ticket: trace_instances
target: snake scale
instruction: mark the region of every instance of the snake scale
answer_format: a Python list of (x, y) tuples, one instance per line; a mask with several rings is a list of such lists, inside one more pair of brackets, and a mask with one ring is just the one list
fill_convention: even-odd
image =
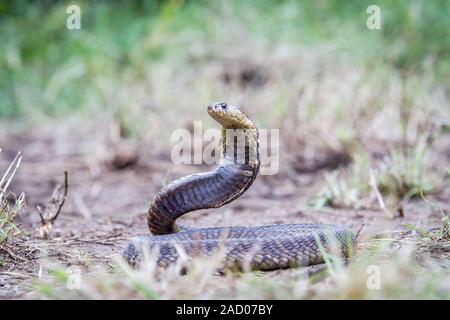
[(148, 210), (148, 225), (152, 235), (136, 237), (128, 244), (123, 254), (124, 258), (132, 265), (137, 265), (142, 262), (145, 252), (156, 252), (159, 266), (167, 266), (176, 262), (180, 257), (181, 252), (190, 257), (202, 256), (209, 257), (222, 250), (222, 265), (226, 268), (242, 268), (246, 265), (255, 270), (270, 270), (293, 267), (317, 265), (324, 262), (323, 253), (336, 249), (344, 258), (348, 258), (357, 242), (351, 230), (341, 225), (311, 224), (281, 224), (247, 227), (180, 228), (175, 221), (181, 216), (195, 210), (221, 207), (242, 195), (253, 183), (259, 171), (260, 164), (259, 153), (259, 136), (257, 128), (247, 115), (239, 107), (223, 103), (215, 103), (208, 106), (208, 114), (222, 126), (221, 157), (220, 163), (213, 171), (195, 174), (180, 178), (167, 185), (155, 196)]

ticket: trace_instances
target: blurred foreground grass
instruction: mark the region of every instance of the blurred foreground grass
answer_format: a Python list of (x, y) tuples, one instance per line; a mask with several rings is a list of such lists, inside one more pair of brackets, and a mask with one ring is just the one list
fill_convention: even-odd
[[(89, 272), (78, 269), (75, 273), (73, 268), (65, 268), (60, 265), (44, 262), (43, 266), (46, 276), (36, 280), (30, 286), (30, 291), (25, 297), (33, 298), (68, 299), (450, 299), (450, 275), (447, 271), (449, 266), (448, 258), (430, 259), (428, 251), (419, 261), (416, 256), (422, 245), (427, 252), (431, 244), (444, 250), (449, 246), (438, 230), (419, 239), (398, 241), (391, 239), (381, 239), (368, 245), (358, 257), (347, 266), (335, 256), (329, 254), (326, 269), (309, 276), (305, 269), (294, 269), (271, 272), (229, 272), (219, 275), (216, 270), (220, 264), (220, 259), (216, 259), (185, 261), (163, 270), (158, 268), (155, 263), (155, 257), (150, 256), (140, 269), (132, 269), (119, 258), (113, 259), (112, 268), (106, 269), (92, 265)], [(180, 276), (180, 272), (185, 265), (190, 266), (187, 275)], [(450, 236), (447, 228), (446, 237)]]

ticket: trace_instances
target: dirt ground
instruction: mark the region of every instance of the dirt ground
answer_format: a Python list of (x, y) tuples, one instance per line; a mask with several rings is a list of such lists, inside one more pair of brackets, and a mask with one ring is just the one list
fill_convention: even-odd
[[(7, 246), (21, 249), (2, 253), (6, 262), (0, 268), (0, 298), (20, 297), (26, 290), (26, 282), (39, 274), (41, 258), (48, 257), (63, 264), (90, 266), (108, 263), (112, 255), (119, 254), (130, 237), (149, 234), (146, 223), (146, 208), (150, 200), (163, 185), (173, 179), (187, 174), (207, 170), (207, 166), (176, 166), (171, 162), (169, 151), (156, 149), (150, 141), (142, 141), (136, 149), (138, 158), (136, 163), (122, 169), (113, 168), (110, 158), (118, 155), (104, 153), (108, 148), (108, 141), (98, 128), (88, 127), (75, 132), (62, 125), (45, 128), (34, 128), (0, 137), (0, 144), (3, 150), (0, 159), (0, 168), (6, 168), (19, 150), (23, 153), (23, 161), (10, 189), (15, 193), (26, 192), (27, 205), (18, 218), (17, 222), (24, 235)], [(390, 219), (380, 210), (323, 209), (315, 210), (308, 207), (307, 200), (323, 186), (323, 170), (299, 176), (295, 185), (283, 172), (274, 176), (260, 176), (246, 194), (227, 206), (213, 210), (206, 210), (188, 214), (180, 220), (184, 225), (200, 227), (239, 225), (243, 226), (279, 223), (333, 223), (347, 225), (357, 232), (361, 229), (359, 240), (362, 245), (375, 236), (399, 237), (409, 232), (403, 225), (407, 223), (425, 228), (437, 228), (441, 226), (441, 215), (421, 200), (412, 201), (405, 206), (405, 217)], [(48, 202), (56, 185), (62, 182), (65, 169), (69, 174), (69, 189), (67, 201), (51, 232), (51, 240), (41, 239), (39, 232), (40, 220), (36, 207)], [(444, 208), (449, 208), (450, 189), (429, 197)]]

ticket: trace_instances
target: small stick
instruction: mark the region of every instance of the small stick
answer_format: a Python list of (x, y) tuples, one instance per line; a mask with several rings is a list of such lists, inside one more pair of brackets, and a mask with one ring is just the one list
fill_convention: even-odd
[(50, 221), (53, 222), (56, 220), (61, 211), (62, 207), (63, 207), (67, 196), (68, 190), (68, 173), (66, 170), (64, 173), (64, 192), (63, 197), (60, 203), (59, 204), (56, 214), (52, 217)]
[(358, 239), (363, 228), (364, 228), (365, 224), (361, 224), (360, 228), (359, 229), (356, 234), (356, 239)]
[[(66, 198), (68, 193), (68, 173), (66, 170), (64, 173), (64, 184), (56, 187), (53, 193), (52, 199), (50, 204), (53, 206), (47, 206), (44, 210), (41, 206), (37, 206), (37, 210), (41, 220), (41, 224), (40, 231), (42, 238), (47, 239), (49, 235), (51, 229), (54, 223), (58, 217), (65, 203)], [(63, 194), (61, 198), (61, 189), (64, 188)]]

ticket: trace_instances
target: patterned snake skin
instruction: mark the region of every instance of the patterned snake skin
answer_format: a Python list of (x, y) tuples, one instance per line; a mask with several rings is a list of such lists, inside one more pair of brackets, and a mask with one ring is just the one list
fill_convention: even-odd
[(195, 210), (221, 207), (242, 195), (254, 181), (259, 171), (259, 144), (257, 128), (244, 112), (238, 107), (222, 103), (215, 103), (207, 107), (209, 115), (222, 125), (221, 162), (215, 170), (183, 177), (169, 184), (157, 194), (150, 206), (148, 213), (148, 226), (153, 235), (133, 238), (124, 251), (123, 256), (132, 266), (141, 263), (146, 252), (151, 253), (156, 252), (159, 265), (164, 266), (175, 263), (183, 253), (189, 257), (201, 256), (206, 257), (216, 255), (223, 258), (223, 267), (241, 269), (246, 266), (256, 270), (270, 270), (293, 267), (316, 265), (324, 262), (323, 252), (337, 252), (345, 258), (349, 257), (356, 243), (355, 235), (345, 226), (313, 224), (283, 224), (249, 227), (180, 228), (175, 221), (184, 214)]

